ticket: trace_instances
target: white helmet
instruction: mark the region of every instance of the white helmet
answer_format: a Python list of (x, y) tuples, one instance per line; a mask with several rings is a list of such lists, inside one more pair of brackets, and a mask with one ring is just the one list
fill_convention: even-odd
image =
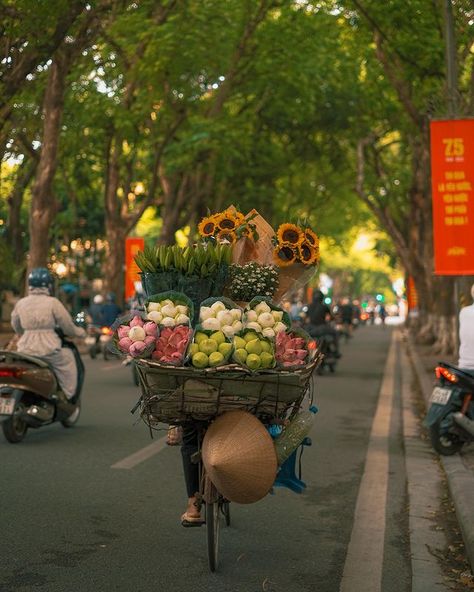
[(93, 301), (94, 304), (102, 304), (104, 301), (104, 297), (100, 294), (98, 294), (94, 296)]

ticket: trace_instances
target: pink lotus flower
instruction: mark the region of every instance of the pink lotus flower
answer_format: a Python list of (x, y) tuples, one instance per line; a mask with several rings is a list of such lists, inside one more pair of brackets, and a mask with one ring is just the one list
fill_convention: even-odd
[(124, 337), (119, 340), (118, 345), (119, 349), (124, 352), (128, 354), (131, 344), (132, 346), (132, 342), (128, 337)]
[(144, 341), (136, 341), (132, 343), (130, 347), (129, 352), (131, 356), (136, 357), (140, 356), (145, 350), (147, 346), (146, 345)]
[(296, 356), (298, 360), (305, 360), (306, 357), (308, 352), (304, 349), (297, 349), (296, 352)]
[(135, 315), (131, 321), (129, 322), (130, 327), (138, 326), (143, 327), (144, 323), (140, 316), (136, 315)]
[(118, 328), (117, 332), (118, 338), (121, 339), (125, 337), (128, 337), (128, 335), (130, 331), (130, 326), (126, 325), (122, 325)]
[(157, 327), (156, 323), (152, 322), (153, 321), (148, 321), (143, 324), (143, 330), (144, 328), (146, 334), (149, 336), (157, 337), (157, 331), (158, 327)]
[(150, 346), (156, 342), (156, 337), (155, 337), (151, 335), (147, 335), (144, 340), (144, 341), (148, 348), (148, 346)]

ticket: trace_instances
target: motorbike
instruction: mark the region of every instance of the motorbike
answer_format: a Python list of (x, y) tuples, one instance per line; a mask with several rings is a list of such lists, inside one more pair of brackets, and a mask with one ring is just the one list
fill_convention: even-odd
[(474, 403), (473, 399), (474, 387), (474, 370), (463, 370), (448, 363), (440, 362), (435, 370), (437, 381), (430, 398), (430, 407), (423, 424), (428, 427), (433, 448), (441, 455), (449, 456), (459, 452), (464, 445), (474, 440)]
[(76, 391), (72, 399), (67, 399), (61, 391), (57, 380), (50, 366), (39, 358), (14, 351), (0, 351), (0, 421), (5, 438), (9, 443), (18, 443), (23, 440), (29, 428), (40, 428), (58, 421), (66, 428), (73, 427), (78, 421), (81, 410), (81, 393), (85, 375), (85, 369), (79, 353), (74, 343), (65, 338), (63, 334), (58, 331), (62, 341), (62, 347), (70, 348), (73, 352), (78, 371), (78, 382)]
[(318, 374), (322, 375), (327, 367), (330, 373), (335, 373), (337, 363), (341, 355), (338, 350), (337, 343), (337, 337), (334, 331), (329, 331), (325, 330), (325, 326), (320, 326), (308, 325), (306, 329), (310, 336), (314, 338), (319, 349), (324, 356), (317, 370)]
[(102, 352), (105, 361), (114, 356), (109, 346), (113, 336), (113, 331), (110, 327), (104, 326), (101, 327), (91, 324), (87, 326), (87, 335), (85, 339), (85, 344), (89, 347), (88, 351), (91, 359), (94, 359)]

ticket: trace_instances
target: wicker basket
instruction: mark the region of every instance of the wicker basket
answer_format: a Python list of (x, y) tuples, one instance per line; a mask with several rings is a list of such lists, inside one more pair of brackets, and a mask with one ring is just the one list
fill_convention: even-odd
[(247, 411), (266, 421), (284, 416), (293, 410), (297, 410), (306, 392), (310, 386), (312, 373), (319, 364), (322, 356), (316, 351), (311, 361), (304, 369), (291, 371), (271, 370), (264, 373), (253, 373), (237, 365), (201, 370), (184, 367), (165, 367), (151, 360), (140, 360), (136, 362), (142, 394), (140, 403), (142, 420), (151, 427), (156, 427), (158, 423), (177, 424), (193, 421), (207, 421), (227, 411), (239, 409)]

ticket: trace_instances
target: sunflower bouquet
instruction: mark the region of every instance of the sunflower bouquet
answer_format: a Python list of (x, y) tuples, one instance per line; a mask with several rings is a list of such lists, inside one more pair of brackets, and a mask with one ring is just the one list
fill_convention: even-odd
[(274, 250), (273, 255), (275, 264), (281, 267), (287, 267), (297, 263), (301, 263), (306, 266), (314, 266), (318, 264), (319, 260), (319, 240), (316, 234), (311, 228), (289, 223), (284, 223), (279, 226), (274, 241)]
[(252, 223), (252, 216), (246, 216), (239, 211), (235, 207), (232, 206), (221, 212), (210, 214), (202, 219), (198, 226), (199, 233), (204, 240), (210, 240), (225, 243), (235, 244), (239, 239), (248, 238), (256, 242), (259, 238), (256, 225)]

